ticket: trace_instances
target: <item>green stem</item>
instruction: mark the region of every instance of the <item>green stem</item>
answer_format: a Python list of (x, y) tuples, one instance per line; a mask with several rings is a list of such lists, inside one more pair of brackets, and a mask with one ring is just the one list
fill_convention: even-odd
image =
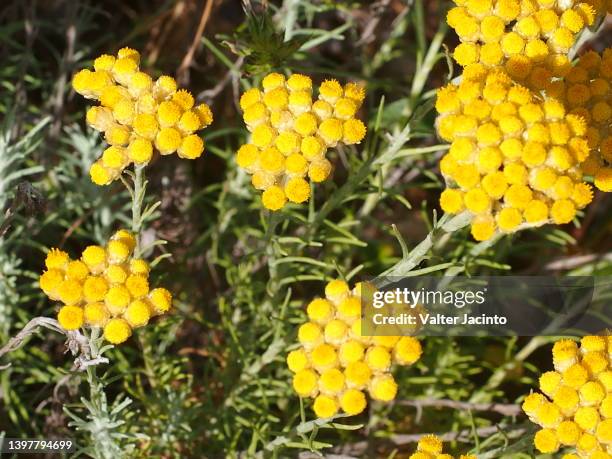
[(151, 346), (148, 341), (144, 337), (144, 333), (138, 334), (138, 339), (142, 349), (143, 359), (145, 367), (145, 373), (151, 387), (151, 388), (155, 389), (157, 385), (157, 381), (153, 367), (153, 363), (151, 357)]
[(96, 366), (92, 365), (87, 367), (87, 379), (89, 387), (89, 395), (90, 401), (92, 405), (99, 409), (100, 407), (101, 391), (100, 389), (101, 383), (97, 375)]
[(276, 241), (274, 240), (276, 232), (276, 228), (281, 220), (278, 212), (271, 212), (268, 219), (268, 225), (265, 236), (267, 263), (269, 268), (270, 280), (270, 285), (274, 284), (274, 290), (276, 290), (276, 280), (277, 270), (275, 260), (276, 262), (277, 254), (275, 248)]
[[(86, 368), (87, 379), (87, 383), (89, 387), (89, 401), (94, 410), (89, 412), (93, 419), (100, 413), (106, 412), (106, 396), (103, 383), (97, 374), (97, 365), (91, 365)], [(100, 330), (94, 327), (88, 337), (89, 347), (89, 358), (94, 359), (99, 357), (103, 354), (100, 351), (101, 338), (99, 335)], [(108, 432), (104, 430), (100, 432), (98, 437), (92, 438), (101, 449), (108, 439)]]
[(470, 216), (466, 213), (453, 216), (445, 214), (435, 222), (434, 226), (425, 239), (421, 242), (397, 263), (379, 275), (379, 287), (386, 285), (389, 281), (388, 277), (400, 277), (405, 276), (423, 261), (436, 242), (448, 234), (458, 230), (468, 225), (470, 221)]
[(483, 385), (481, 389), (470, 398), (470, 402), (477, 402), (486, 400), (490, 397), (492, 392), (500, 386), (505, 380), (508, 374), (519, 366), (534, 352), (540, 347), (554, 340), (554, 338), (543, 336), (533, 336), (528, 342), (515, 356), (511, 361), (497, 368), (492, 374), (487, 382)]
[[(132, 220), (131, 229), (135, 236), (136, 240), (136, 246), (134, 250), (134, 257), (138, 259), (141, 255), (140, 235), (144, 223), (142, 213), (146, 187), (146, 180), (144, 170), (145, 166), (140, 166), (136, 165), (134, 171), (133, 183), (132, 204), (131, 208), (132, 212)], [(152, 388), (156, 388), (156, 380), (151, 357), (151, 346), (145, 338), (143, 334), (138, 334), (138, 339), (142, 349), (142, 353), (145, 367), (145, 373)]]
[(324, 222), (325, 218), (347, 198), (371, 173), (373, 168), (380, 167), (392, 161), (397, 153), (411, 138), (411, 124), (414, 120), (411, 114), (410, 119), (400, 133), (393, 138), (388, 146), (380, 155), (371, 157), (366, 160), (355, 173), (350, 176), (347, 182), (334, 193), (325, 203), (319, 211), (309, 228), (310, 238), (314, 235), (317, 228)]
[(134, 253), (136, 258), (140, 256), (140, 239), (139, 235), (142, 228), (142, 207), (144, 199), (145, 183), (144, 170), (144, 166), (135, 166), (134, 177), (134, 187), (132, 197), (132, 223), (131, 228), (136, 237), (136, 241), (137, 241)]

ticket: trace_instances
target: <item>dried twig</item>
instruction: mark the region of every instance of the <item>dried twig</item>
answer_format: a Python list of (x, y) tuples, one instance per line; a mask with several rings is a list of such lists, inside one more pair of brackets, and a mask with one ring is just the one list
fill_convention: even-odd
[[(84, 371), (87, 367), (104, 363), (108, 363), (108, 359), (100, 356), (92, 356), (92, 350), (88, 338), (78, 331), (65, 331), (59, 324), (57, 320), (46, 317), (38, 317), (29, 321), (24, 328), (8, 341), (4, 346), (0, 348), (0, 358), (4, 355), (19, 349), (24, 343), (26, 339), (37, 332), (39, 328), (46, 328), (59, 333), (65, 335), (67, 339), (66, 344), (67, 351), (70, 351), (72, 355), (78, 355), (74, 362), (73, 371)], [(10, 367), (11, 363), (0, 366), (0, 371)]]
[(545, 269), (550, 271), (567, 270), (576, 268), (587, 264), (591, 264), (596, 262), (611, 261), (612, 259), (612, 253), (606, 253), (602, 254), (594, 254), (580, 255), (562, 258), (554, 260), (545, 265)]
[(4, 236), (10, 227), (10, 223), (11, 223), (14, 217), (14, 213), (12, 207), (9, 207), (6, 211), (4, 216), (4, 220), (0, 223), (0, 238), (4, 237)]
[(177, 1), (174, 5), (171, 11), (168, 11), (159, 15), (151, 26), (150, 38), (145, 48), (145, 53), (148, 57), (147, 62), (151, 65), (155, 64), (163, 47), (172, 31), (175, 30), (177, 20), (183, 15), (187, 7), (185, 1)]
[[(528, 427), (517, 427), (511, 430), (505, 430), (511, 426), (503, 425), (495, 425), (482, 427), (475, 429), (466, 429), (454, 432), (436, 433), (434, 434), (444, 442), (456, 441), (463, 443), (473, 443), (475, 435), (479, 437), (488, 437), (499, 433), (504, 435), (508, 439), (512, 439), (520, 437), (528, 432)], [(359, 457), (365, 457), (373, 445), (371, 439), (343, 445), (334, 449), (334, 453), (346, 454)], [(427, 433), (420, 433), (416, 434), (399, 434), (393, 435), (386, 440), (381, 438), (381, 443), (386, 443), (395, 446), (402, 446), (412, 443), (416, 443), (425, 435), (432, 435)]]
[(306, 452), (300, 452), (298, 456), (299, 459), (318, 459), (322, 458), (329, 459), (358, 459), (357, 457), (349, 455), (328, 454), (322, 455), (320, 453)]
[(381, 20), (384, 13), (389, 7), (391, 0), (381, 0), (373, 4), (370, 8), (372, 15), (370, 19), (364, 28), (362, 34), (354, 46), (359, 46), (370, 43), (375, 40), (375, 32)]
[(177, 71), (177, 80), (182, 84), (187, 84), (189, 79), (189, 68), (190, 68), (196, 51), (199, 45), (211, 12), (212, 10), (213, 0), (207, 0), (206, 4), (202, 13), (199, 24), (190, 47), (184, 57)]
[[(481, 437), (488, 437), (497, 433), (503, 432), (507, 438), (516, 438), (524, 434), (528, 430), (525, 428), (518, 428), (511, 430), (506, 430), (499, 426), (496, 425), (492, 426), (488, 426), (475, 429), (467, 429), (460, 431), (434, 434), (444, 442), (455, 441), (466, 443), (472, 443), (474, 440), (474, 435)], [(419, 439), (428, 434), (421, 433), (419, 434), (397, 434), (390, 437), (390, 440), (396, 445), (418, 442)]]
[(66, 87), (70, 79), (70, 75), (75, 58), (75, 45), (77, 37), (77, 14), (78, 6), (77, 2), (67, 2), (65, 34), (66, 45), (65, 50), (60, 62), (60, 73), (55, 84), (54, 93), (50, 101), (50, 108), (53, 114), (54, 120), (50, 127), (49, 134), (50, 138), (55, 142), (61, 133), (65, 99)]
[(197, 101), (204, 101), (209, 103), (221, 93), (230, 82), (231, 84), (235, 78), (236, 80), (239, 73), (239, 71), (242, 66), (244, 62), (244, 57), (239, 57), (234, 63), (231, 69), (227, 71), (225, 75), (213, 88), (200, 92), (197, 96)]
[(75, 231), (93, 214), (95, 209), (93, 208), (83, 213), (84, 214), (75, 220), (66, 230), (62, 236), (61, 241), (60, 239), (59, 247), (63, 247), (73, 233)]
[(446, 399), (425, 399), (423, 400), (407, 400), (397, 401), (396, 404), (406, 406), (413, 406), (419, 409), (426, 407), (431, 407), (448, 408), (460, 410), (484, 411), (495, 412), (507, 416), (515, 416), (520, 415), (522, 411), (519, 405), (513, 404), (487, 403), (477, 403), (463, 402)]
[[(6, 354), (14, 351), (20, 348), (25, 340), (30, 336), (37, 332), (40, 327), (47, 328), (60, 333), (67, 334), (60, 326), (57, 320), (46, 317), (38, 317), (29, 321), (24, 328), (8, 341), (4, 346), (0, 348), (0, 357)], [(0, 370), (8, 368), (12, 364), (8, 364), (0, 367)]]
[(105, 364), (109, 363), (108, 358), (102, 357), (98, 357), (91, 359), (86, 358), (86, 356), (78, 356), (75, 360), (73, 369), (77, 371), (86, 371), (87, 367), (94, 366), (101, 364)]

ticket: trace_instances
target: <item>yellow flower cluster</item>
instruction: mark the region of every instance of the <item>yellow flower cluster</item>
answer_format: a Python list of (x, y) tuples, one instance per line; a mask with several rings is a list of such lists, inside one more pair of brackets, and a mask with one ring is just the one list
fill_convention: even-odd
[(565, 79), (555, 82), (547, 93), (564, 102), (570, 112), (582, 116), (588, 123), (587, 135), (591, 149), (591, 154), (582, 167), (585, 174), (594, 176), (594, 182), (597, 188), (607, 192), (612, 191), (612, 127), (611, 123), (612, 115), (612, 48), (608, 48), (601, 56), (595, 52), (591, 51), (582, 55)]
[(47, 269), (39, 278), (40, 287), (51, 300), (63, 302), (58, 314), (59, 324), (66, 330), (75, 330), (85, 325), (91, 327), (103, 327), (105, 339), (114, 344), (118, 344), (127, 340), (132, 333), (132, 329), (146, 325), (153, 316), (164, 314), (170, 310), (172, 303), (172, 297), (169, 291), (163, 288), (150, 289), (148, 280), (149, 266), (145, 260), (132, 257), (136, 242), (135, 237), (128, 230), (119, 230), (110, 239), (105, 247), (93, 245), (86, 248), (82, 253), (80, 260), (71, 260), (66, 252), (53, 248), (46, 257), (45, 264)]
[(313, 86), (310, 78), (300, 74), (292, 74), (289, 78), (277, 73), (270, 73), (262, 80), (262, 90), (253, 88), (245, 92), (240, 99), (244, 122), (251, 133), (250, 142), (240, 147), (236, 155), (237, 165), (252, 175), (252, 185), (259, 190), (263, 190), (262, 201), (266, 208), (273, 211), (283, 208), (287, 201), (302, 203), (310, 198), (310, 185), (305, 177), (316, 183), (325, 181), (331, 173), (332, 165), (325, 157), (326, 151), (340, 143), (349, 145), (361, 143), (366, 133), (366, 125), (355, 117), (365, 97), (364, 88), (356, 83), (348, 83), (343, 87), (335, 80), (326, 80), (319, 87), (318, 99), (313, 102)]
[(498, 70), (486, 71), (481, 74), (465, 75), (459, 85), (451, 84), (439, 90), (436, 105), (439, 115), (437, 128), (440, 136), (451, 143), (450, 151), (441, 159), (440, 167), (449, 187), (441, 194), (440, 205), (445, 212), (456, 213), (466, 210), (473, 215), (472, 234), (477, 241), (487, 240), (497, 232), (513, 232), (528, 226), (537, 226), (550, 222), (561, 224), (570, 222), (577, 212), (592, 200), (592, 187), (583, 182), (579, 165), (588, 157), (589, 150), (586, 138), (586, 125), (582, 117), (566, 113), (564, 105), (553, 99), (541, 101), (530, 90), (513, 82), (507, 74)]
[(588, 458), (593, 459), (610, 459), (612, 451), (612, 336), (585, 336), (580, 343), (580, 348), (573, 340), (561, 340), (555, 343), (552, 353), (555, 371), (546, 372), (540, 378), (539, 384), (542, 393), (532, 393), (526, 397), (522, 406), (531, 421), (542, 427), (535, 435), (534, 443), (537, 449), (544, 453), (553, 453), (564, 447), (574, 447), (577, 453), (564, 455), (564, 459)]
[[(410, 455), (408, 459), (453, 459), (453, 456), (449, 454), (443, 453), (443, 444), (441, 439), (435, 435), (424, 435), (418, 442), (417, 447), (417, 451), (411, 455)], [(477, 459), (477, 456), (473, 455), (460, 455), (458, 459)]]
[(314, 398), (313, 410), (318, 418), (329, 418), (341, 410), (350, 415), (361, 413), (367, 404), (364, 392), (366, 389), (372, 399), (387, 402), (393, 400), (397, 392), (397, 385), (390, 371), (393, 364), (411, 365), (421, 357), (422, 349), (419, 341), (413, 337), (385, 336), (368, 337), (361, 335), (361, 296), (367, 293), (364, 289), (374, 289), (368, 284), (357, 284), (351, 292), (346, 281), (334, 280), (326, 285), (324, 298), (317, 298), (308, 304), (307, 311), (309, 321), (300, 326), (297, 336), (302, 347), (289, 353), (287, 360), (288, 367), (294, 373), (293, 386), (300, 397)]
[(205, 104), (195, 106), (192, 94), (184, 89), (177, 90), (177, 83), (171, 76), (162, 75), (154, 81), (149, 75), (139, 70), (140, 54), (132, 48), (122, 48), (116, 56), (102, 55), (94, 60), (94, 70), (84, 69), (75, 74), (72, 83), (74, 90), (88, 99), (98, 100), (100, 105), (89, 108), (86, 118), (87, 123), (95, 129), (104, 133), (105, 139), (110, 146), (90, 168), (91, 180), (98, 185), (106, 185), (118, 178), (122, 171), (132, 163), (139, 165), (149, 163), (155, 147), (163, 156), (176, 152), (181, 158), (192, 159), (198, 158), (204, 150), (204, 141), (195, 133), (213, 123), (213, 116), (209, 106)]
[(587, 4), (588, 3), (593, 7), (595, 11), (599, 14), (605, 15), (606, 13), (611, 14), (612, 14), (612, 0), (587, 0)]
[(453, 0), (458, 6), (450, 10), (447, 16), (447, 22), (457, 33), (461, 42), (454, 51), (453, 55), (456, 61), (467, 70), (474, 65), (481, 65), (491, 68), (503, 68), (512, 78), (533, 89), (545, 89), (554, 77), (564, 77), (571, 67), (568, 55), (570, 48), (575, 44), (577, 35), (587, 26), (593, 24), (597, 12), (589, 3), (572, 0)]

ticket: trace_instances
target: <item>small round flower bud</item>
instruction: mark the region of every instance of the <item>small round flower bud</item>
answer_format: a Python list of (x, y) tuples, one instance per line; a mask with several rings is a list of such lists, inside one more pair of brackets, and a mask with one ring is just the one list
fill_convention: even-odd
[(323, 395), (318, 395), (315, 399), (315, 401), (313, 405), (313, 409), (318, 418), (328, 418), (334, 416), (338, 412), (339, 406), (336, 398)]
[(132, 332), (130, 327), (127, 321), (123, 319), (119, 318), (113, 318), (108, 321), (104, 328), (104, 336), (106, 340), (113, 344), (120, 344), (126, 341), (130, 337)]
[(76, 330), (83, 326), (84, 321), (83, 314), (83, 308), (76, 306), (66, 305), (61, 308), (58, 314), (58, 321), (61, 327), (67, 330)]
[(100, 302), (95, 303), (90, 303), (85, 305), (84, 310), (84, 319), (86, 324), (90, 326), (100, 327), (104, 327), (110, 318), (110, 313), (104, 304)]
[(364, 393), (358, 390), (354, 389), (348, 389), (341, 395), (340, 400), (340, 405), (342, 410), (349, 415), (355, 415), (360, 413), (364, 411), (367, 403)]
[(287, 357), (287, 363), (288, 367), (292, 372), (297, 373), (309, 367), (309, 361), (308, 356), (303, 349), (299, 349), (290, 352)]
[(131, 302), (124, 313), (124, 317), (130, 326), (134, 328), (144, 326), (147, 324), (151, 316), (151, 310), (149, 305), (146, 301), (140, 300), (136, 300)]
[(293, 388), (298, 394), (303, 397), (312, 397), (316, 395), (318, 391), (318, 385), (317, 387), (318, 377), (317, 373), (312, 370), (308, 369), (304, 369), (297, 372), (296, 373), (293, 378)]
[(373, 377), (369, 385), (369, 392), (371, 397), (376, 400), (388, 402), (395, 399), (398, 387), (393, 377), (389, 374), (384, 374)]

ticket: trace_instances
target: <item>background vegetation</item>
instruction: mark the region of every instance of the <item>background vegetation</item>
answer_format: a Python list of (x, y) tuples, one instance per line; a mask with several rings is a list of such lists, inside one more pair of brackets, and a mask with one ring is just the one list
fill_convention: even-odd
[[(424, 338), (424, 356), (418, 364), (395, 373), (401, 389), (394, 405), (370, 404), (367, 413), (330, 424), (313, 423), (311, 409), (294, 394), (284, 360), (304, 316), (304, 304), (323, 291), (324, 281), (340, 276), (354, 281), (377, 275), (401, 261), (402, 272), (423, 273), (605, 275), (612, 273), (610, 196), (598, 195), (577, 225), (544, 228), (504, 238), (492, 244), (474, 245), (465, 229), (446, 234), (435, 215), (441, 183), (437, 162), (447, 147), (435, 137), (433, 101), (436, 88), (452, 77), (452, 66), (444, 51), (456, 40), (443, 23), (449, 1), (385, 0), (374, 2), (311, 0), (240, 4), (237, 0), (165, 0), (141, 1), (6, 0), (0, 7), (0, 343), (4, 343), (35, 316), (55, 316), (55, 306), (39, 291), (37, 282), (47, 247), (60, 246), (75, 256), (89, 243), (102, 243), (115, 230), (130, 223), (129, 197), (119, 181), (103, 189), (90, 183), (87, 169), (104, 148), (101, 138), (84, 124), (85, 101), (70, 89), (71, 76), (97, 56), (129, 45), (143, 52), (143, 68), (153, 74), (170, 73), (215, 111), (215, 123), (204, 132), (208, 152), (195, 162), (180, 160), (174, 155), (155, 159), (148, 168), (148, 200), (161, 199), (161, 205), (145, 226), (144, 239), (169, 241), (150, 250), (149, 259), (163, 255), (152, 275), (175, 294), (177, 312), (139, 331), (129, 342), (107, 353), (111, 364), (98, 366), (102, 386), (89, 380), (86, 373), (75, 370), (63, 336), (46, 329), (0, 362), (11, 365), (0, 371), (0, 432), (7, 437), (72, 437), (82, 448), (79, 457), (215, 458), (220, 457), (313, 457), (319, 452), (330, 457), (398, 457), (412, 451), (421, 433), (442, 433), (452, 452), (476, 452), (481, 458), (535, 457), (531, 444), (534, 427), (518, 409), (522, 397), (534, 387), (539, 373), (551, 368), (549, 339)], [(308, 206), (293, 206), (273, 217), (262, 210), (259, 198), (232, 158), (247, 136), (237, 104), (241, 91), (259, 82), (263, 72), (273, 69), (308, 73), (318, 82), (327, 77), (366, 82), (368, 94), (361, 115), (370, 129), (365, 143), (333, 152), (334, 179), (319, 186)], [(606, 27), (582, 45), (600, 50), (612, 36)], [(432, 231), (433, 241), (424, 253), (409, 252)]]

